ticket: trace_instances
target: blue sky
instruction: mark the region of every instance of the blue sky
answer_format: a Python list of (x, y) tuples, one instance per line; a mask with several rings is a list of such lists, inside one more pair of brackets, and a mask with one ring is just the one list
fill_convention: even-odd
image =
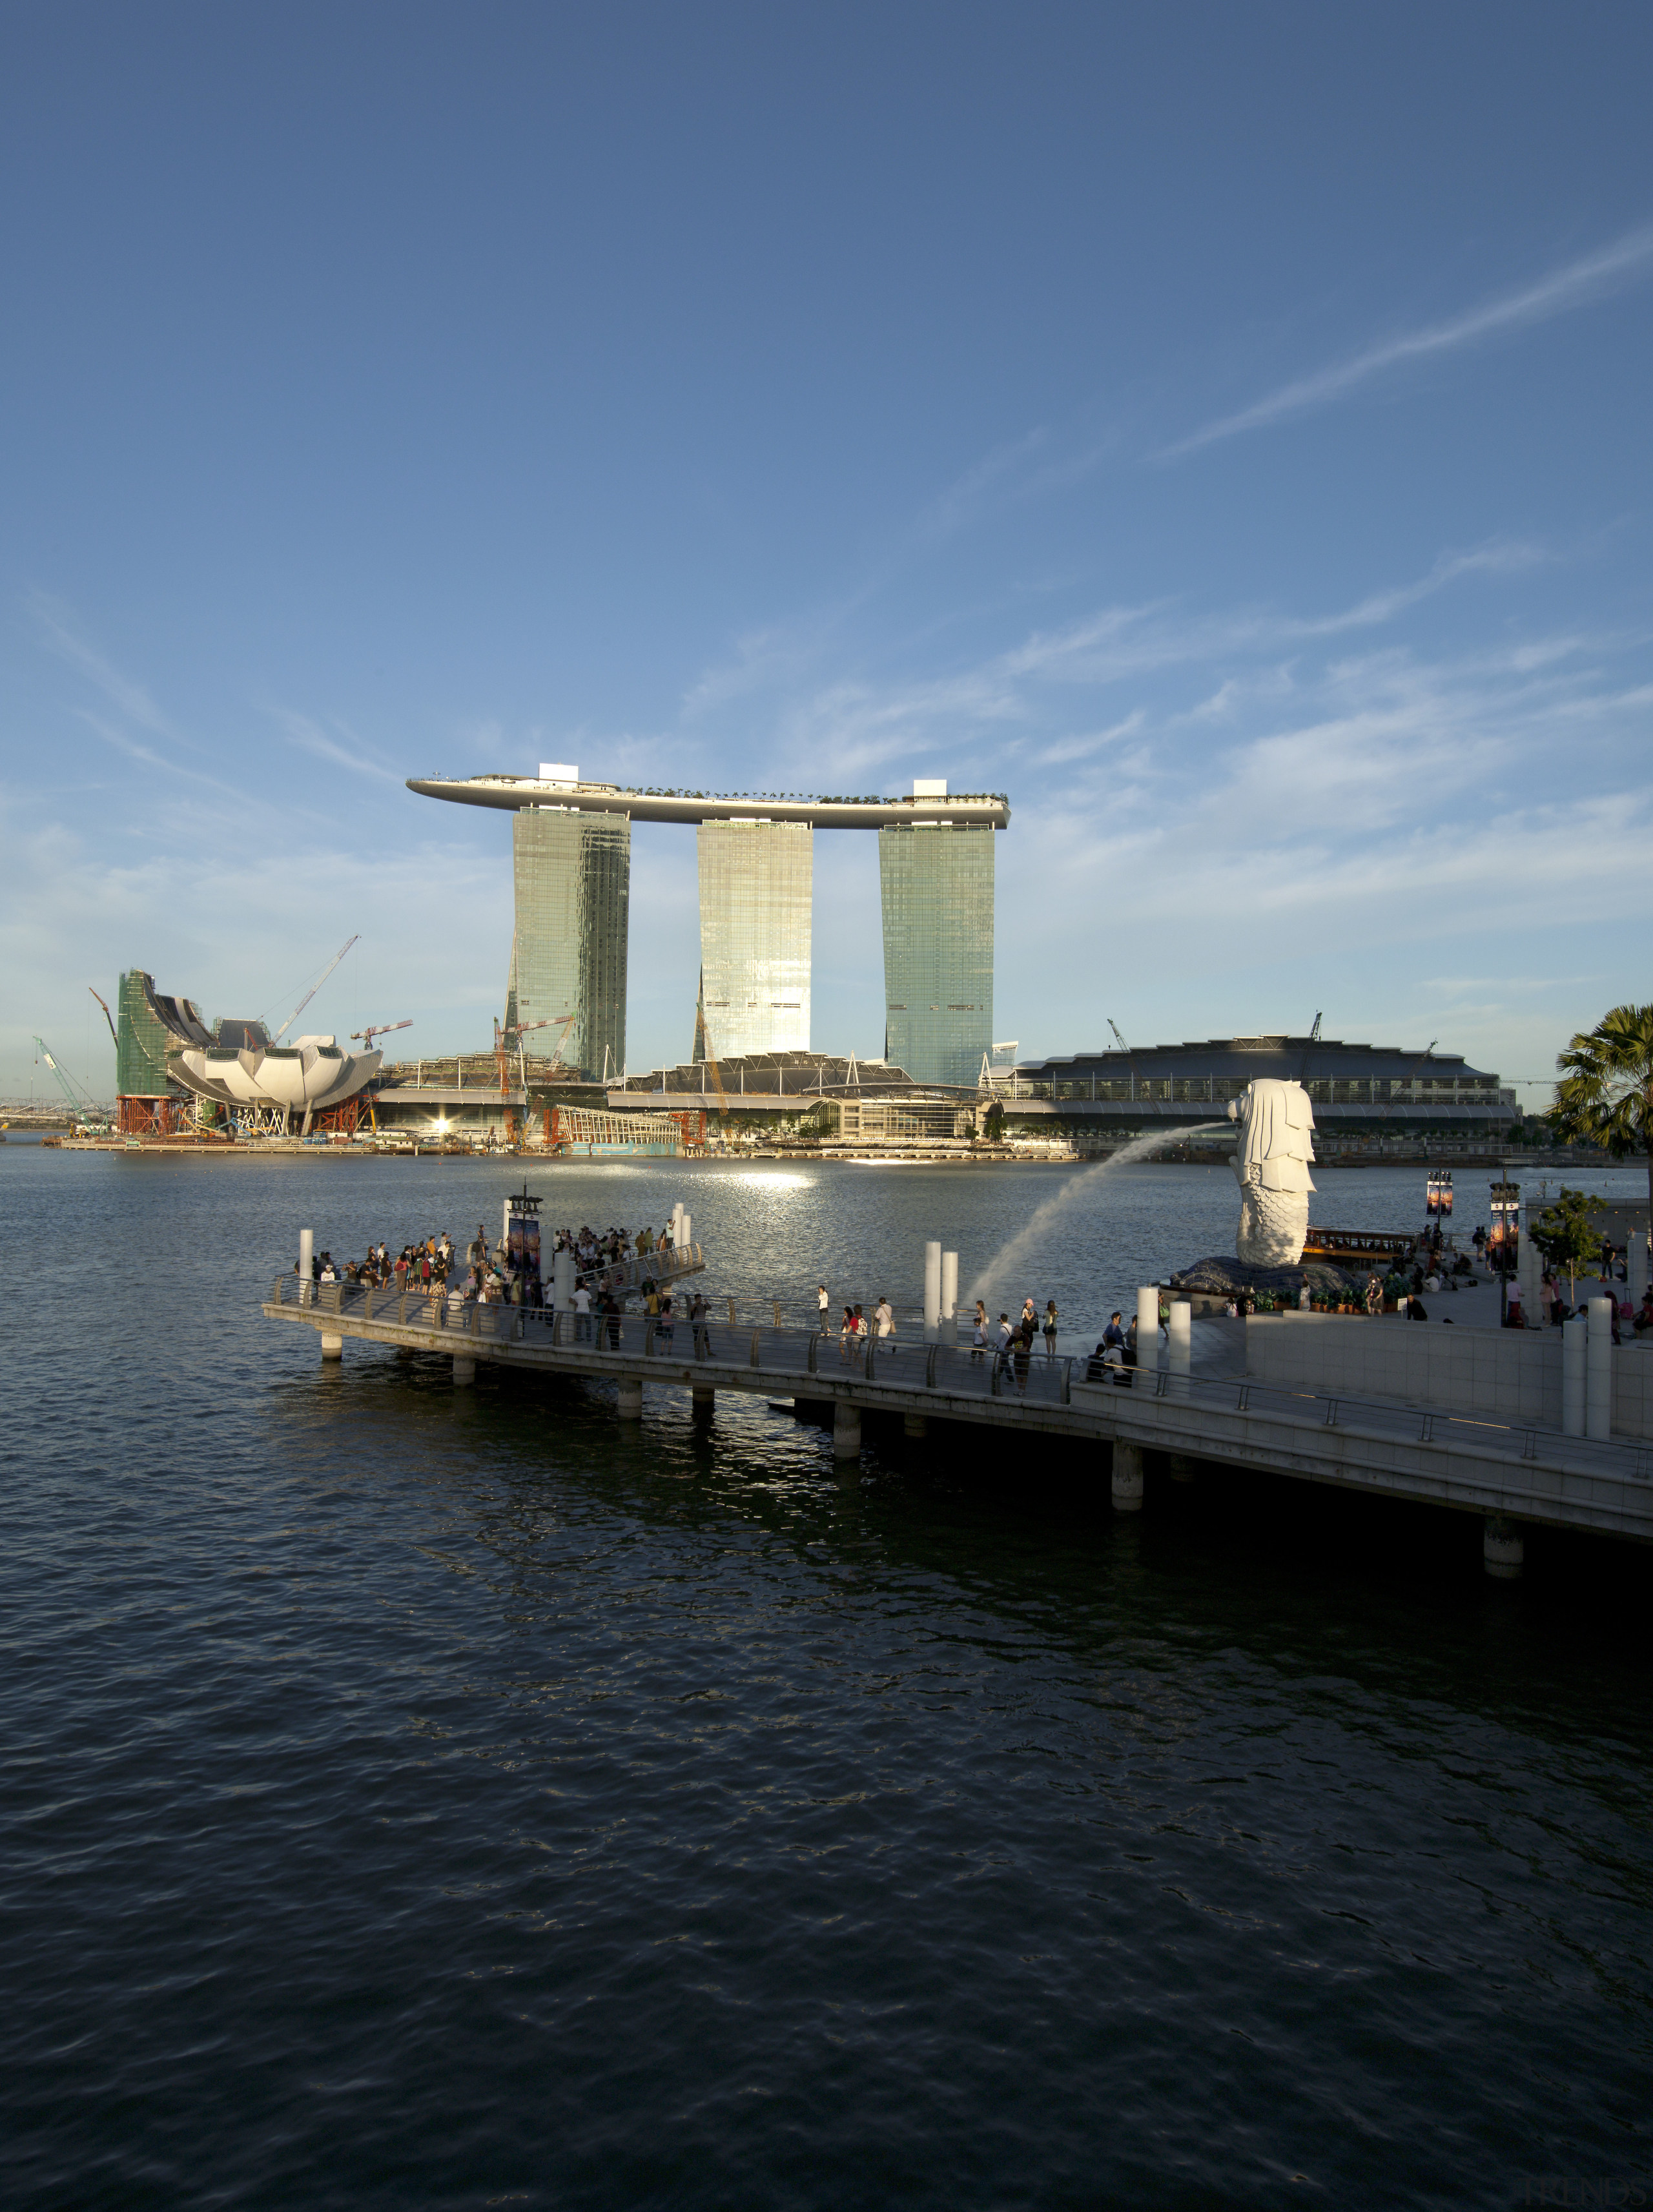
[[(410, 1052), (479, 1048), (501, 1003), (511, 930), (507, 818), (415, 799), (402, 779), (565, 760), (616, 781), (894, 792), (921, 774), (1009, 793), (1015, 820), (1000, 842), (995, 1033), (1031, 1054), (1095, 1047), (1112, 1016), (1134, 1043), (1281, 1028), (1462, 1051), (1512, 1078), (1542, 1078), (1571, 1030), (1649, 988), (1644, 896), (1653, 797), (1653, 499), (1648, 426), (1653, 325), (1653, 17), (1644, 7), (747, 8), (0, 7), (0, 1093), (27, 1092), (36, 1030), (101, 1091), (113, 1059), (87, 989), (138, 964), (215, 1012), (284, 1012), (352, 931), (362, 939), (306, 1018), (341, 1031), (410, 1015)], [(635, 1066), (688, 1053), (697, 962), (693, 838), (635, 830), (629, 1054)], [(881, 1050), (881, 955), (874, 839), (817, 836), (814, 1042)]]

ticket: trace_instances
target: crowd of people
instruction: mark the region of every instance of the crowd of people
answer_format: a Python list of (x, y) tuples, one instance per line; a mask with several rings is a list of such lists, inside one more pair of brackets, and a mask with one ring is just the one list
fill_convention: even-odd
[[(491, 1242), (481, 1224), (461, 1254), (447, 1231), (406, 1244), (393, 1258), (384, 1243), (368, 1246), (365, 1257), (337, 1262), (327, 1250), (313, 1255), (311, 1273), (316, 1284), (356, 1284), (440, 1299), (450, 1311), (471, 1305), (510, 1305), (549, 1312), (553, 1304), (550, 1285), (533, 1249), (516, 1254)], [(623, 1263), (672, 1251), (669, 1231), (611, 1229), (600, 1235), (584, 1225), (556, 1231), (550, 1257), (567, 1251), (575, 1258), (574, 1288), (567, 1305), (574, 1318), (574, 1340), (618, 1346), (623, 1341), (625, 1311), (621, 1284), (611, 1279)], [(646, 1273), (638, 1283), (647, 1342), (671, 1352), (679, 1310), (670, 1291)], [(703, 1296), (696, 1295), (683, 1310), (702, 1356), (710, 1356), (708, 1307)]]
[[(986, 1304), (975, 1300), (971, 1337), (971, 1357), (985, 1360), (990, 1358), (1004, 1374), (1012, 1378), (1018, 1392), (1024, 1395), (1036, 1344), (1042, 1335), (1048, 1362), (1056, 1361), (1059, 1321), (1056, 1302), (1048, 1299), (1042, 1315), (1030, 1295), (1015, 1322), (1003, 1311), (996, 1326), (990, 1324)], [(869, 1343), (876, 1349), (893, 1347), (898, 1336), (896, 1312), (887, 1292), (880, 1294), (869, 1317), (861, 1303), (843, 1304), (836, 1327), (841, 1364), (859, 1364)], [(830, 1295), (825, 1283), (817, 1284), (816, 1297), (819, 1334), (829, 1338), (835, 1333)]]

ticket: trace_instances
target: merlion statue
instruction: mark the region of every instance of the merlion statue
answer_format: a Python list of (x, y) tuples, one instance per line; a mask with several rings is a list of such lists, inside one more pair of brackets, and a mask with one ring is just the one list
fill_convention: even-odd
[(1300, 1262), (1308, 1228), (1308, 1193), (1315, 1188), (1310, 1175), (1314, 1119), (1309, 1095), (1297, 1081), (1253, 1080), (1241, 1098), (1230, 1102), (1227, 1115), (1242, 1125), (1241, 1141), (1233, 1158), (1234, 1172), (1243, 1191), (1236, 1246), (1237, 1256), (1243, 1262), (1257, 1266), (1292, 1267)]

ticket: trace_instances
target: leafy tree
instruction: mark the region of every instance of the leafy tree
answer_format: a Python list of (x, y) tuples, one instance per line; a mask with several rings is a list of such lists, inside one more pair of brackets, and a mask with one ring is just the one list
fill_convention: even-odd
[(1570, 1304), (1573, 1302), (1577, 1267), (1593, 1261), (1599, 1256), (1601, 1236), (1589, 1217), (1601, 1210), (1601, 1200), (1583, 1193), (1562, 1187), (1557, 1204), (1546, 1209), (1529, 1230), (1534, 1242), (1553, 1267), (1565, 1267), (1568, 1276)]
[(1548, 1118), (1559, 1139), (1602, 1144), (1615, 1158), (1644, 1152), (1648, 1165), (1650, 1206), (1653, 1210), (1653, 1006), (1626, 1005), (1612, 1009), (1590, 1032), (1576, 1034), (1556, 1061), (1563, 1078)]
[(981, 1133), (986, 1141), (996, 1144), (1002, 1141), (1005, 1124), (1005, 1115), (1002, 1104), (995, 1099), (988, 1108), (981, 1120)]

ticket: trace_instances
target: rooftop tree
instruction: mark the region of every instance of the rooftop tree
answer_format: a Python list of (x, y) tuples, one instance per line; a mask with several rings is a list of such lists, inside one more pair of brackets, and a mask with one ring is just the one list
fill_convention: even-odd
[(1556, 1063), (1562, 1078), (1548, 1119), (1562, 1139), (1601, 1144), (1616, 1158), (1644, 1154), (1648, 1166), (1650, 1227), (1653, 1224), (1653, 1006), (1626, 1005), (1612, 1009), (1590, 1032), (1576, 1034)]

